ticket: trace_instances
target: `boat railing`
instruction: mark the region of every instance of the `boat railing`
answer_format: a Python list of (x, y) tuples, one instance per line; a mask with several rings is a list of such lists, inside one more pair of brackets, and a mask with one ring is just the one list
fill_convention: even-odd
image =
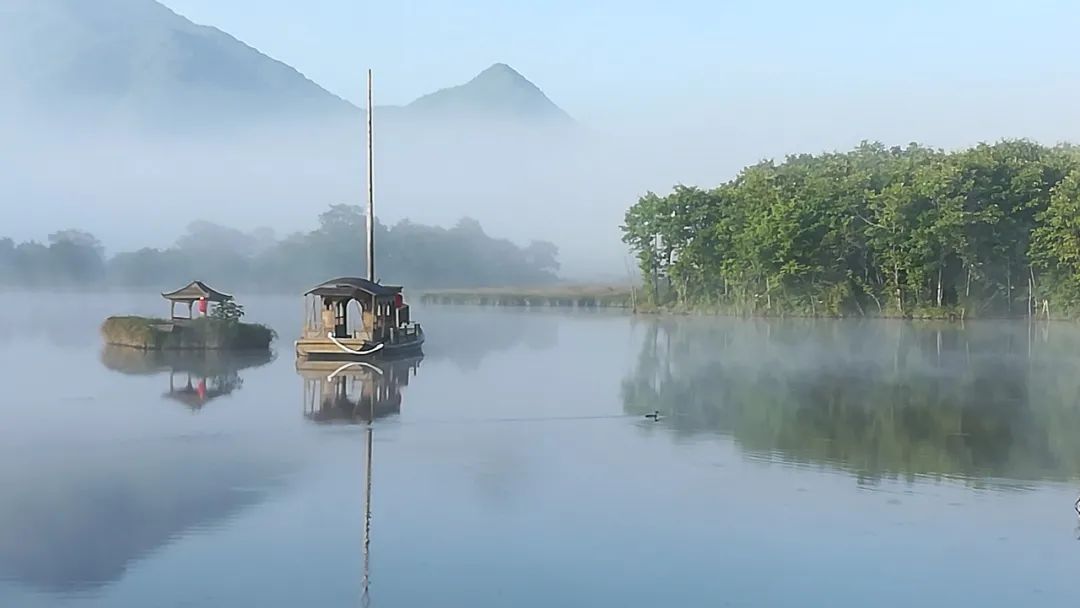
[(391, 337), (392, 342), (397, 342), (406, 341), (410, 339), (417, 338), (423, 333), (419, 323), (410, 323), (394, 329), (393, 327)]

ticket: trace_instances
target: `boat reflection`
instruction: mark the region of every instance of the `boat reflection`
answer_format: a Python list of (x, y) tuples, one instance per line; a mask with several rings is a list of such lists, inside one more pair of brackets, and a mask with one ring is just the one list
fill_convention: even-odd
[(197, 411), (213, 400), (230, 394), (242, 387), (243, 381), (239, 371), (265, 365), (273, 360), (273, 354), (266, 352), (231, 353), (218, 351), (145, 351), (124, 347), (106, 346), (101, 353), (101, 361), (108, 369), (128, 375), (168, 375), (168, 389), (162, 396), (183, 404), (193, 411)]
[(297, 370), (304, 380), (304, 414), (307, 419), (320, 424), (361, 424), (400, 413), (402, 397), (402, 389), (407, 386), (411, 376), (416, 374), (423, 356), (388, 361), (356, 362), (303, 361), (297, 363)]
[(400, 413), (403, 388), (407, 386), (411, 377), (416, 375), (423, 356), (418, 357), (380, 361), (362, 362), (297, 361), (297, 371), (304, 380), (304, 414), (307, 419), (320, 424), (365, 424), (365, 461), (364, 528), (362, 542), (363, 563), (361, 605), (370, 606), (370, 548), (372, 520), (373, 452), (374, 421)]

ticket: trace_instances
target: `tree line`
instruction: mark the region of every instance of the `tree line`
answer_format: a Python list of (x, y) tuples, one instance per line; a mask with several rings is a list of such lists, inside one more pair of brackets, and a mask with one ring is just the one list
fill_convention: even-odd
[[(79, 287), (171, 288), (199, 278), (227, 290), (236, 289), (295, 292), (336, 276), (366, 276), (366, 218), (359, 206), (333, 205), (320, 215), (318, 229), (278, 239), (270, 229), (247, 232), (203, 221), (192, 222), (174, 246), (162, 249), (148, 248), (108, 256), (99, 239), (81, 230), (64, 230), (50, 235), (47, 242), (15, 242), (9, 238), (0, 238), (0, 286), (16, 288)], [(381, 281), (423, 288), (491, 286), (550, 282), (556, 280), (558, 250), (551, 242), (535, 241), (524, 247), (487, 235), (477, 221), (465, 218), (449, 229), (402, 221), (389, 227), (375, 220), (376, 274)]]
[(745, 168), (734, 179), (711, 190), (681, 185), (665, 196), (647, 192), (625, 214), (623, 237), (636, 256), (645, 281), (645, 296), (658, 306), (716, 307), (743, 314), (930, 316), (964, 315), (1069, 315), (1080, 310), (1080, 149), (1067, 145), (1048, 147), (1024, 140), (1008, 140), (949, 153), (917, 144), (895, 147), (865, 142), (849, 152), (789, 156), (782, 162), (765, 161)]

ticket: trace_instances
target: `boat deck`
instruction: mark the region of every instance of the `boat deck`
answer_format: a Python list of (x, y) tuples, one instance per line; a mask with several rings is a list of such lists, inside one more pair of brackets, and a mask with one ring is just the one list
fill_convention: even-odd
[(424, 341), (423, 333), (414, 334), (415, 338), (396, 342), (374, 343), (361, 338), (337, 338), (336, 342), (326, 337), (306, 337), (298, 339), (295, 343), (297, 358), (304, 360), (344, 361), (363, 359), (392, 357), (419, 352)]

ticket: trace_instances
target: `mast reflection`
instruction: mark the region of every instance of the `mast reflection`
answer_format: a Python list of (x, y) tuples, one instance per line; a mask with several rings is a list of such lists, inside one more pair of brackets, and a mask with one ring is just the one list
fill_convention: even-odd
[(373, 459), (373, 421), (400, 413), (403, 389), (416, 374), (423, 356), (388, 361), (354, 362), (349, 363), (308, 361), (298, 362), (297, 369), (304, 380), (304, 417), (318, 424), (365, 424), (365, 477), (362, 588), (361, 602), (363, 606), (370, 606), (370, 548), (372, 515)]
[(369, 585), (370, 581), (370, 544), (371, 522), (372, 470), (373, 442), (373, 426), (374, 414), (373, 411), (367, 422), (366, 434), (365, 485), (365, 498), (364, 502), (365, 516), (363, 543), (362, 603), (366, 607), (370, 605)]

